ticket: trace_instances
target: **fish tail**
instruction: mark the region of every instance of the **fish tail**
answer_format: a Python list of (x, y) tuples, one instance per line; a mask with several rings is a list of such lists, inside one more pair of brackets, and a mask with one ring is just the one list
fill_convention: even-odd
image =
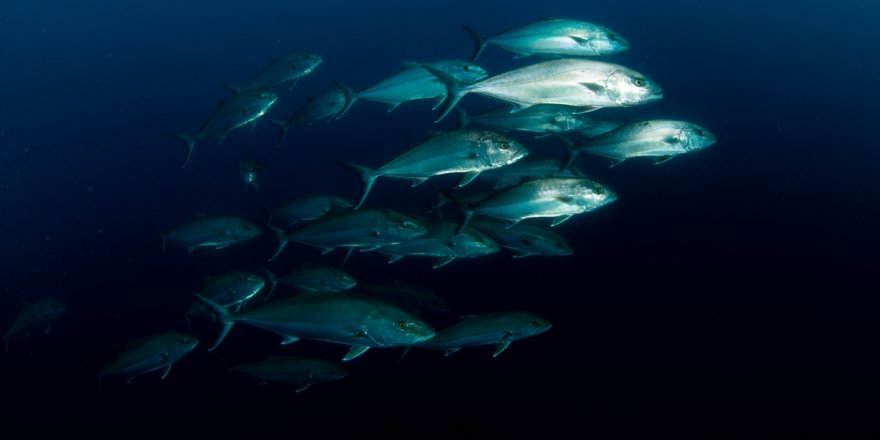
[(468, 87), (447, 73), (432, 66), (422, 63), (421, 67), (429, 72), (439, 79), (445, 86), (447, 91), (445, 101), (444, 99), (439, 117), (435, 121), (435, 123), (440, 121), (446, 117), (451, 111), (468, 92)]
[(574, 143), (569, 139), (556, 132), (549, 130), (547, 130), (549, 134), (558, 140), (564, 146), (564, 158), (556, 174), (563, 172), (569, 168), (573, 162), (578, 153)]
[(343, 107), (335, 117), (337, 119), (341, 118), (351, 107), (358, 98), (357, 92), (356, 94), (353, 89), (346, 85), (338, 81), (332, 81), (336, 86), (343, 91), (345, 98), (345, 103)]
[(472, 206), (459, 197), (441, 188), (440, 191), (448, 200), (452, 201), (462, 214), (462, 216), (455, 230), (454, 235), (456, 235), (462, 231), (468, 224), (474, 213)]
[(271, 262), (280, 255), (283, 250), (285, 249), (289, 242), (289, 240), (284, 237), (284, 231), (279, 228), (267, 223), (264, 225), (271, 230), (275, 232), (278, 238), (278, 247), (274, 255), (266, 261)]
[(272, 120), (272, 122), (279, 127), (280, 131), (279, 140), (276, 146), (279, 147), (283, 144), (286, 138), (288, 131), (289, 127), (289, 123), (286, 121), (276, 120)]
[(269, 284), (270, 288), (268, 293), (263, 300), (268, 300), (272, 295), (277, 286), (278, 282), (277, 276), (266, 267), (260, 266), (259, 268), (266, 274)]
[(465, 25), (461, 25), (462, 29), (463, 29), (474, 39), (475, 47), (474, 52), (470, 61), (473, 63), (485, 48), (487, 44), (486, 39), (473, 29), (470, 27)]
[(186, 148), (186, 152), (185, 159), (183, 163), (182, 168), (186, 166), (189, 162), (191, 158), (195, 145), (195, 141), (194, 137), (188, 135), (176, 133), (172, 135), (185, 143)]
[(213, 351), (225, 338), (236, 322), (237, 318), (234, 314), (222, 306), (199, 294), (192, 294), (198, 301), (205, 305), (208, 309), (214, 313), (221, 325), (221, 328), (217, 338), (213, 345), (207, 351)]
[(377, 171), (366, 167), (342, 161), (336, 161), (336, 163), (358, 175), (362, 181), (362, 192), (359, 200), (354, 209), (358, 209), (363, 204), (367, 197), (378, 176)]
[(458, 115), (458, 129), (460, 130), (465, 128), (471, 121), (470, 117), (465, 111), (465, 110), (460, 107), (456, 107)]

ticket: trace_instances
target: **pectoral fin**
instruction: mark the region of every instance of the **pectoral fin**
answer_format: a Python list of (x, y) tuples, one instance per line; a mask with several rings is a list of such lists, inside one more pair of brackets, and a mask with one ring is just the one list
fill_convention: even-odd
[(450, 348), (452, 349), (448, 349), (445, 353), (444, 356), (449, 356), (455, 353), (461, 349), (459, 348)]
[(460, 181), (457, 186), (458, 187), (462, 187), (468, 184), (478, 177), (480, 173), (480, 171), (471, 171), (473, 172), (468, 172), (463, 175)]
[(511, 258), (518, 259), (528, 257), (535, 254), (528, 252), (522, 251), (512, 256), (514, 257)]
[(163, 380), (167, 377), (171, 370), (171, 368), (173, 364), (169, 364), (163, 369), (161, 377), (162, 381)]
[(429, 179), (427, 178), (414, 178), (411, 187), (415, 187), (420, 185), (427, 181)]
[(551, 227), (554, 227), (566, 221), (572, 217), (572, 215), (565, 215), (557, 217), (556, 217), (551, 224)]
[(493, 354), (493, 357), (497, 357), (499, 355), (508, 348), (511, 342), (507, 337), (505, 337), (498, 343)]
[(312, 385), (312, 381), (307, 381), (298, 385), (295, 390), (296, 394), (306, 390), (307, 389)]
[(288, 345), (297, 342), (301, 338), (287, 335), (285, 335), (282, 340), (281, 345)]
[(444, 266), (452, 262), (457, 258), (454, 257), (447, 257), (439, 259), (433, 266), (433, 270)]
[(581, 83), (581, 85), (595, 94), (599, 95), (601, 94), (605, 94), (606, 92), (606, 88), (600, 85), (593, 83)]
[(371, 348), (367, 346), (352, 346), (343, 358), (342, 361), (349, 361), (356, 358), (360, 356)]
[(654, 164), (657, 165), (664, 163), (676, 157), (676, 155), (668, 155), (670, 156), (661, 157), (654, 161)]

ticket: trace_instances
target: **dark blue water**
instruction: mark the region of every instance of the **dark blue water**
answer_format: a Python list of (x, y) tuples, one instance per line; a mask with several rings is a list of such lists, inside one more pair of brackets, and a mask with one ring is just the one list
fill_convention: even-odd
[[(0, 363), (0, 395), (18, 408), (9, 417), (97, 427), (131, 424), (210, 426), (237, 429), (295, 427), (323, 416), (388, 422), (470, 420), (489, 426), (548, 421), (571, 427), (590, 415), (636, 404), (663, 413), (666, 401), (876, 401), (878, 356), (877, 295), (880, 132), (876, 102), (880, 101), (880, 5), (875, 1), (828, 2), (742, 1), (719, 5), (696, 1), (486, 2), (434, 1), (211, 2), (11, 1), (0, 5), (0, 327), (8, 326), (25, 303), (50, 295), (69, 305), (50, 333), (12, 340), (10, 358)], [(268, 118), (287, 119), (309, 96), (327, 92), (338, 79), (359, 90), (398, 70), (401, 62), (470, 57), (473, 42), (458, 26), (466, 23), (489, 35), (543, 16), (576, 18), (606, 25), (630, 40), (633, 49), (609, 59), (647, 74), (665, 88), (664, 100), (639, 108), (599, 111), (610, 117), (686, 119), (708, 127), (720, 141), (708, 149), (659, 165), (635, 160), (611, 169), (601, 160), (580, 158), (592, 178), (613, 188), (621, 198), (609, 207), (570, 220), (557, 228), (576, 246), (573, 257), (513, 259), (506, 253), (431, 270), (429, 261), (414, 258), (390, 266), (377, 254), (356, 254), (346, 268), (359, 280), (380, 280), (391, 276), (426, 285), (440, 293), (462, 314), (524, 309), (548, 316), (555, 326), (545, 334), (518, 342), (494, 360), (489, 346), (465, 349), (451, 357), (416, 350), (400, 363), (395, 350), (374, 350), (347, 365), (350, 377), (296, 394), (284, 387), (262, 387), (233, 375), (205, 348), (216, 328), (204, 321), (193, 328), (204, 344), (177, 365), (163, 382), (153, 373), (128, 384), (108, 377), (98, 389), (95, 369), (115, 356), (128, 341), (157, 331), (186, 328), (182, 313), (207, 275), (261, 265), (276, 247), (272, 234), (217, 252), (188, 253), (175, 246), (162, 255), (161, 234), (200, 213), (232, 213), (260, 222), (264, 211), (302, 193), (325, 192), (356, 198), (358, 178), (332, 162), (342, 160), (377, 166), (407, 148), (403, 131), (418, 139), (430, 130), (454, 129), (454, 117), (435, 125), (429, 102), (408, 103), (388, 115), (383, 105), (361, 101), (343, 119), (291, 131), (284, 147), (274, 148), (278, 131), (263, 118), (254, 131), (236, 130), (221, 144), (199, 142), (192, 163), (182, 170), (183, 147), (169, 133), (194, 133), (227, 94), (220, 84), (245, 84), (275, 57), (305, 48), (321, 54), (326, 61), (289, 91), (285, 86)], [(268, 353), (342, 357), (344, 347), (308, 342), (280, 349), (271, 333), (237, 327), (218, 352), (230, 363), (258, 359)], [(429, 209), (430, 188), (381, 178), (367, 203), (419, 214)], [(247, 150), (268, 167), (259, 192), (243, 192), (237, 162)], [(293, 245), (273, 267), (284, 269), (306, 261), (339, 264), (342, 252), (323, 256), (315, 249)], [(490, 46), (477, 62), (494, 74), (530, 62)], [(553, 140), (519, 137), (535, 152), (559, 152)], [(461, 104), (470, 111), (493, 106), (489, 99), (470, 95)]]

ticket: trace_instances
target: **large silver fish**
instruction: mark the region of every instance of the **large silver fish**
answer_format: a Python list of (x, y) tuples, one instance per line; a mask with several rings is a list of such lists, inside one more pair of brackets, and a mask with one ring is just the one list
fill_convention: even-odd
[(459, 225), (459, 231), (467, 224), (472, 216), (490, 216), (507, 221), (510, 227), (525, 219), (547, 217), (554, 218), (553, 227), (567, 220), (574, 215), (592, 211), (617, 200), (615, 193), (605, 186), (584, 178), (544, 178), (529, 181), (496, 193), (475, 204), (467, 205), (455, 196), (447, 195), (457, 202), (464, 215)]
[(329, 215), (290, 232), (285, 232), (275, 229), (278, 235), (279, 245), (277, 251), (268, 261), (274, 260), (283, 250), (290, 241), (296, 242), (320, 248), (324, 254), (328, 253), (338, 248), (354, 248), (375, 249), (381, 246), (398, 243), (424, 234), (428, 230), (422, 222), (390, 209), (366, 209), (343, 211)]
[(416, 312), (440, 313), (452, 311), (451, 306), (441, 297), (429, 289), (395, 279), (391, 279), (383, 282), (360, 285), (361, 291), (367, 294), (399, 305), (409, 310)]
[(465, 186), (484, 171), (509, 165), (527, 156), (529, 151), (516, 140), (505, 135), (489, 130), (459, 130), (451, 132), (438, 134), (419, 144), (377, 169), (373, 169), (345, 162), (337, 162), (357, 174), (361, 178), (363, 185), (362, 194), (354, 209), (362, 205), (377, 178), (382, 176), (413, 180), (413, 186), (423, 183), (431, 177), (451, 173), (465, 173), (458, 186)]
[[(212, 300), (221, 305), (228, 308), (234, 308), (237, 312), (244, 303), (255, 297), (267, 284), (266, 280), (258, 274), (240, 271), (233, 271), (215, 277), (211, 277), (206, 280), (201, 291), (201, 295)], [(186, 313), (187, 319), (191, 316), (200, 316), (209, 315), (208, 311), (199, 301), (194, 301)], [(267, 296), (272, 294), (271, 290)]]
[(246, 86), (242, 88), (227, 87), (234, 92), (238, 93), (242, 91), (260, 89), (270, 89), (292, 81), (291, 89), (300, 78), (314, 71), (316, 67), (322, 63), (323, 59), (320, 55), (309, 51), (299, 51), (283, 57), (273, 59), (268, 67)]
[(279, 383), (293, 386), (297, 392), (302, 392), (312, 385), (341, 379), (347, 376), (348, 372), (339, 364), (321, 359), (295, 356), (271, 356), (265, 360), (234, 365), (230, 370), (255, 379), (262, 383)]
[(163, 236), (163, 253), (165, 246), (165, 241), (171, 241), (182, 246), (190, 253), (199, 248), (211, 248), (218, 250), (234, 244), (246, 241), (256, 237), (263, 232), (260, 227), (237, 216), (199, 216), (198, 218), (174, 229)]
[(461, 108), (457, 107), (459, 114), (459, 128), (465, 127), (472, 122), (494, 129), (504, 131), (513, 131), (534, 132), (544, 134), (549, 131), (566, 132), (586, 128), (588, 124), (585, 114), (578, 113), (578, 108), (569, 106), (546, 104), (532, 106), (522, 111), (512, 112), (511, 106), (504, 106), (474, 115), (469, 115)]
[(3, 340), (5, 353), (8, 357), (8, 339), (14, 335), (23, 332), (27, 334), (32, 330), (45, 327), (45, 333), (49, 332), (52, 324), (66, 309), (66, 305), (52, 298), (45, 298), (36, 301), (25, 307), (17, 316), (13, 323), (3, 336)]
[(172, 365), (188, 354), (198, 345), (199, 341), (194, 335), (181, 332), (163, 332), (131, 342), (125, 350), (99, 371), (100, 376), (109, 375), (120, 376), (126, 379), (128, 384), (138, 376), (162, 369), (161, 379), (165, 379), (169, 373)]
[(284, 344), (292, 343), (301, 338), (347, 345), (352, 347), (343, 360), (349, 360), (359, 356), (372, 347), (395, 347), (412, 345), (429, 339), (434, 336), (434, 328), (421, 318), (388, 302), (362, 295), (336, 293), (327, 294), (303, 295), (269, 303), (242, 314), (234, 314), (218, 304), (198, 295), (194, 295), (215, 313), (222, 326), (217, 340), (209, 350), (213, 350), (221, 343), (235, 323), (239, 322), (276, 333), (284, 337)]
[(472, 84), (463, 84), (444, 72), (427, 65), (422, 67), (441, 79), (447, 88), (447, 97), (437, 121), (442, 120), (467, 93), (476, 93), (509, 102), (515, 106), (512, 111), (521, 111), (537, 104), (552, 104), (578, 107), (584, 112), (606, 107), (628, 107), (656, 101), (662, 98), (662, 89), (655, 83), (640, 73), (620, 65), (585, 59), (560, 59), (536, 63), (493, 76)]
[(541, 256), (568, 256), (573, 254), (573, 247), (563, 236), (548, 228), (538, 225), (522, 222), (510, 228), (504, 221), (487, 217), (479, 217), (471, 219), (469, 225), (486, 233), (502, 247), (509, 249), (514, 252), (513, 258), (521, 258), (534, 255)]
[(310, 194), (300, 196), (276, 209), (270, 214), (269, 223), (274, 219), (278, 219), (284, 222), (288, 227), (300, 222), (306, 222), (318, 219), (332, 212), (347, 210), (353, 207), (350, 202), (340, 197), (329, 195), (325, 195)]
[(337, 115), (344, 108), (346, 101), (346, 96), (343, 90), (337, 87), (337, 88), (318, 96), (309, 97), (305, 103), (286, 121), (276, 120), (271, 121), (275, 124), (278, 125), (281, 131), (279, 138), (278, 146), (282, 145), (291, 126), (304, 126), (308, 128), (321, 119), (330, 119)]
[(567, 155), (566, 164), (570, 164), (581, 151), (613, 160), (611, 166), (615, 166), (630, 158), (643, 157), (655, 158), (656, 165), (665, 162), (679, 155), (703, 149), (714, 144), (716, 140), (715, 136), (704, 128), (691, 122), (671, 120), (651, 120), (626, 124), (616, 129), (581, 143), (576, 144), (561, 136), (556, 135), (566, 147)]
[(428, 232), (421, 236), (397, 244), (380, 247), (377, 252), (390, 256), (389, 263), (393, 263), (407, 256), (422, 256), (437, 257), (438, 259), (433, 268), (439, 268), (448, 264), (459, 258), (474, 258), (492, 254), (499, 251), (499, 247), (497, 243), (484, 233), (474, 228), (466, 228), (456, 235), (456, 223), (443, 220), (437, 221), (423, 221), (428, 227)]
[(468, 26), (462, 26), (474, 39), (476, 47), (471, 60), (474, 61), (488, 45), (494, 45), (516, 53), (521, 57), (537, 54), (572, 56), (604, 56), (619, 53), (629, 49), (629, 43), (618, 34), (603, 26), (583, 21), (563, 19), (543, 19), (537, 22), (513, 28), (486, 39)]
[(404, 102), (425, 99), (439, 99), (433, 108), (440, 105), (445, 97), (447, 89), (436, 77), (424, 69), (423, 64), (439, 70), (462, 83), (469, 84), (483, 79), (488, 76), (487, 72), (481, 67), (469, 62), (456, 60), (442, 60), (420, 64), (407, 61), (403, 61), (403, 70), (377, 83), (362, 91), (356, 92), (349, 87), (340, 83), (336, 84), (344, 90), (346, 96), (344, 109), (340, 112), (339, 117), (345, 114), (355, 102), (361, 99), (385, 103), (389, 105), (388, 113)]
[(221, 101), (215, 113), (210, 117), (196, 135), (175, 134), (173, 135), (184, 142), (187, 149), (183, 167), (190, 161), (196, 142), (202, 139), (217, 139), (220, 143), (230, 131), (254, 122), (268, 111), (277, 101), (278, 97), (273, 91), (256, 89), (243, 91), (224, 101)]
[(466, 316), (460, 322), (437, 332), (435, 337), (414, 346), (438, 350), (445, 350), (447, 356), (462, 348), (481, 345), (497, 345), (492, 356), (496, 357), (509, 347), (512, 342), (525, 338), (537, 335), (550, 329), (553, 325), (547, 318), (533, 313), (515, 311)]

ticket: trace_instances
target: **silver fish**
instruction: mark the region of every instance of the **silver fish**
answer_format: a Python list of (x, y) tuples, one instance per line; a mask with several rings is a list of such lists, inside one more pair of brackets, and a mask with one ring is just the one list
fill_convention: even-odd
[(691, 122), (671, 120), (651, 120), (626, 124), (614, 130), (581, 143), (576, 144), (561, 136), (557, 136), (566, 147), (567, 155), (567, 163), (571, 163), (580, 151), (607, 158), (612, 160), (613, 167), (630, 158), (641, 157), (653, 157), (656, 164), (665, 162), (679, 155), (703, 149), (716, 143), (716, 137), (704, 128)]
[(522, 222), (510, 228), (504, 221), (486, 217), (478, 217), (470, 220), (469, 225), (486, 233), (501, 246), (515, 252), (513, 258), (521, 258), (534, 255), (541, 256), (568, 256), (573, 254), (573, 247), (564, 237), (552, 230), (542, 226)]
[(462, 210), (464, 217), (459, 225), (459, 231), (467, 224), (472, 216), (490, 216), (507, 221), (510, 227), (525, 219), (547, 217), (555, 218), (551, 226), (555, 226), (567, 220), (574, 215), (595, 210), (618, 199), (613, 191), (603, 185), (584, 178), (544, 178), (529, 181), (501, 191), (475, 204), (467, 205), (455, 196), (447, 194)]
[(45, 333), (50, 332), (52, 323), (66, 310), (66, 305), (52, 298), (45, 298), (34, 302), (25, 307), (17, 316), (13, 323), (3, 336), (4, 350), (8, 357), (8, 339), (14, 335), (23, 332), (29, 333), (33, 329), (45, 327)]
[(292, 343), (301, 338), (347, 345), (352, 347), (343, 360), (349, 360), (361, 355), (371, 347), (396, 347), (417, 344), (434, 336), (434, 328), (421, 318), (390, 303), (367, 296), (339, 293), (331, 294), (302, 295), (287, 299), (272, 302), (242, 314), (234, 314), (221, 306), (199, 295), (193, 294), (215, 313), (222, 326), (217, 340), (209, 350), (216, 348), (223, 340), (235, 323), (240, 322), (282, 335), (284, 344)]
[(286, 233), (277, 229), (279, 244), (277, 251), (268, 261), (274, 260), (283, 250), (290, 241), (296, 242), (320, 248), (325, 255), (337, 248), (354, 248), (375, 249), (381, 246), (398, 243), (424, 234), (428, 230), (420, 221), (390, 209), (366, 209), (360, 210), (343, 211), (326, 216), (291, 232)]
[(126, 349), (99, 371), (100, 376), (109, 375), (120, 376), (126, 379), (128, 383), (134, 380), (137, 376), (162, 369), (161, 379), (165, 379), (169, 373), (172, 365), (188, 354), (198, 345), (199, 341), (194, 335), (181, 332), (163, 332), (131, 342)]
[(239, 93), (243, 91), (258, 89), (271, 89), (292, 81), (291, 89), (300, 78), (312, 72), (322, 63), (323, 59), (320, 55), (309, 51), (299, 51), (283, 57), (273, 59), (268, 67), (246, 86), (242, 88), (226, 86), (235, 93)]
[(389, 113), (405, 102), (424, 99), (439, 99), (433, 108), (435, 108), (446, 98), (446, 87), (433, 75), (424, 69), (422, 65), (428, 65), (445, 73), (460, 82), (468, 84), (484, 79), (488, 76), (487, 72), (481, 67), (469, 62), (456, 60), (442, 60), (420, 64), (407, 61), (403, 61), (403, 70), (377, 83), (362, 91), (356, 92), (346, 85), (340, 83), (336, 84), (345, 91), (345, 108), (340, 112), (339, 117), (345, 114), (357, 100), (364, 99), (389, 104)]
[(476, 47), (471, 60), (474, 61), (488, 45), (494, 45), (516, 53), (521, 57), (539, 54), (574, 56), (604, 56), (619, 53), (629, 49), (629, 43), (618, 34), (603, 26), (578, 20), (552, 19), (547, 18), (537, 22), (513, 28), (486, 39), (468, 26), (462, 26), (474, 39)]
[(447, 356), (462, 348), (481, 345), (497, 345), (492, 356), (496, 357), (506, 350), (512, 342), (539, 334), (549, 330), (552, 326), (551, 322), (545, 317), (532, 313), (527, 312), (511, 311), (468, 316), (464, 317), (460, 322), (437, 332), (435, 337), (415, 345), (416, 347), (440, 350), (445, 350)]
[(190, 253), (199, 248), (212, 248), (216, 250), (222, 249), (228, 246), (255, 238), (262, 233), (260, 227), (237, 216), (219, 216), (215, 217), (201, 216), (173, 230), (163, 236), (163, 253), (165, 246), (165, 241), (171, 241), (185, 247)]
[(456, 233), (456, 223), (443, 220), (435, 221), (422, 220), (428, 227), (428, 232), (421, 236), (396, 244), (381, 247), (376, 251), (390, 257), (389, 264), (411, 255), (437, 257), (438, 261), (432, 267), (436, 269), (444, 266), (459, 258), (474, 258), (499, 252), (499, 247), (497, 243), (484, 233), (474, 228), (465, 228), (460, 233)]
[(308, 98), (306, 102), (286, 121), (276, 120), (271, 121), (281, 129), (278, 146), (282, 145), (291, 126), (304, 126), (308, 128), (321, 119), (331, 119), (339, 113), (344, 107), (346, 103), (346, 96), (343, 90), (337, 87), (337, 88), (318, 96)]
[(467, 93), (476, 93), (509, 102), (515, 106), (513, 111), (521, 111), (537, 104), (552, 104), (578, 107), (584, 112), (607, 107), (628, 107), (653, 102), (662, 98), (662, 89), (655, 83), (640, 73), (620, 65), (585, 59), (561, 59), (536, 63), (493, 76), (472, 84), (463, 84), (444, 72), (427, 65), (423, 67), (438, 77), (447, 86), (447, 96), (440, 115), (436, 121), (442, 120)]
[(336, 162), (358, 175), (362, 181), (363, 190), (355, 209), (362, 205), (377, 178), (382, 176), (413, 180), (413, 186), (421, 184), (431, 177), (451, 173), (465, 173), (458, 186), (463, 186), (469, 183), (483, 171), (501, 167), (511, 164), (527, 156), (529, 151), (516, 140), (502, 134), (487, 130), (459, 130), (451, 132), (438, 134), (426, 140), (377, 169), (373, 169), (345, 162)]
[[(216, 277), (211, 277), (206, 280), (201, 291), (201, 295), (212, 300), (221, 305), (228, 308), (235, 308), (236, 311), (240, 309), (244, 303), (255, 297), (258, 293), (264, 289), (267, 283), (265, 279), (259, 275), (254, 273), (238, 271), (232, 271)], [(200, 303), (195, 300), (186, 313), (187, 319), (191, 316), (202, 316), (209, 315), (208, 310)]]
[(350, 202), (340, 197), (329, 195), (311, 195), (302, 195), (278, 208), (272, 212), (269, 219), (269, 224), (274, 219), (279, 219), (284, 222), (287, 226), (291, 226), (297, 223), (312, 221), (322, 217), (332, 212), (342, 211), (354, 207)]
[(263, 383), (280, 383), (294, 386), (297, 392), (302, 392), (312, 385), (341, 379), (347, 376), (348, 372), (339, 364), (321, 359), (293, 356), (280, 357), (272, 356), (262, 361), (238, 364), (232, 367), (232, 371), (255, 379)]
[(261, 117), (277, 102), (278, 97), (273, 91), (256, 89), (243, 91), (225, 101), (221, 101), (216, 111), (203, 126), (196, 135), (175, 134), (173, 135), (185, 143), (187, 149), (183, 167), (190, 161), (196, 142), (201, 139), (218, 139), (218, 142), (222, 142), (226, 135), (233, 130), (254, 122)]

